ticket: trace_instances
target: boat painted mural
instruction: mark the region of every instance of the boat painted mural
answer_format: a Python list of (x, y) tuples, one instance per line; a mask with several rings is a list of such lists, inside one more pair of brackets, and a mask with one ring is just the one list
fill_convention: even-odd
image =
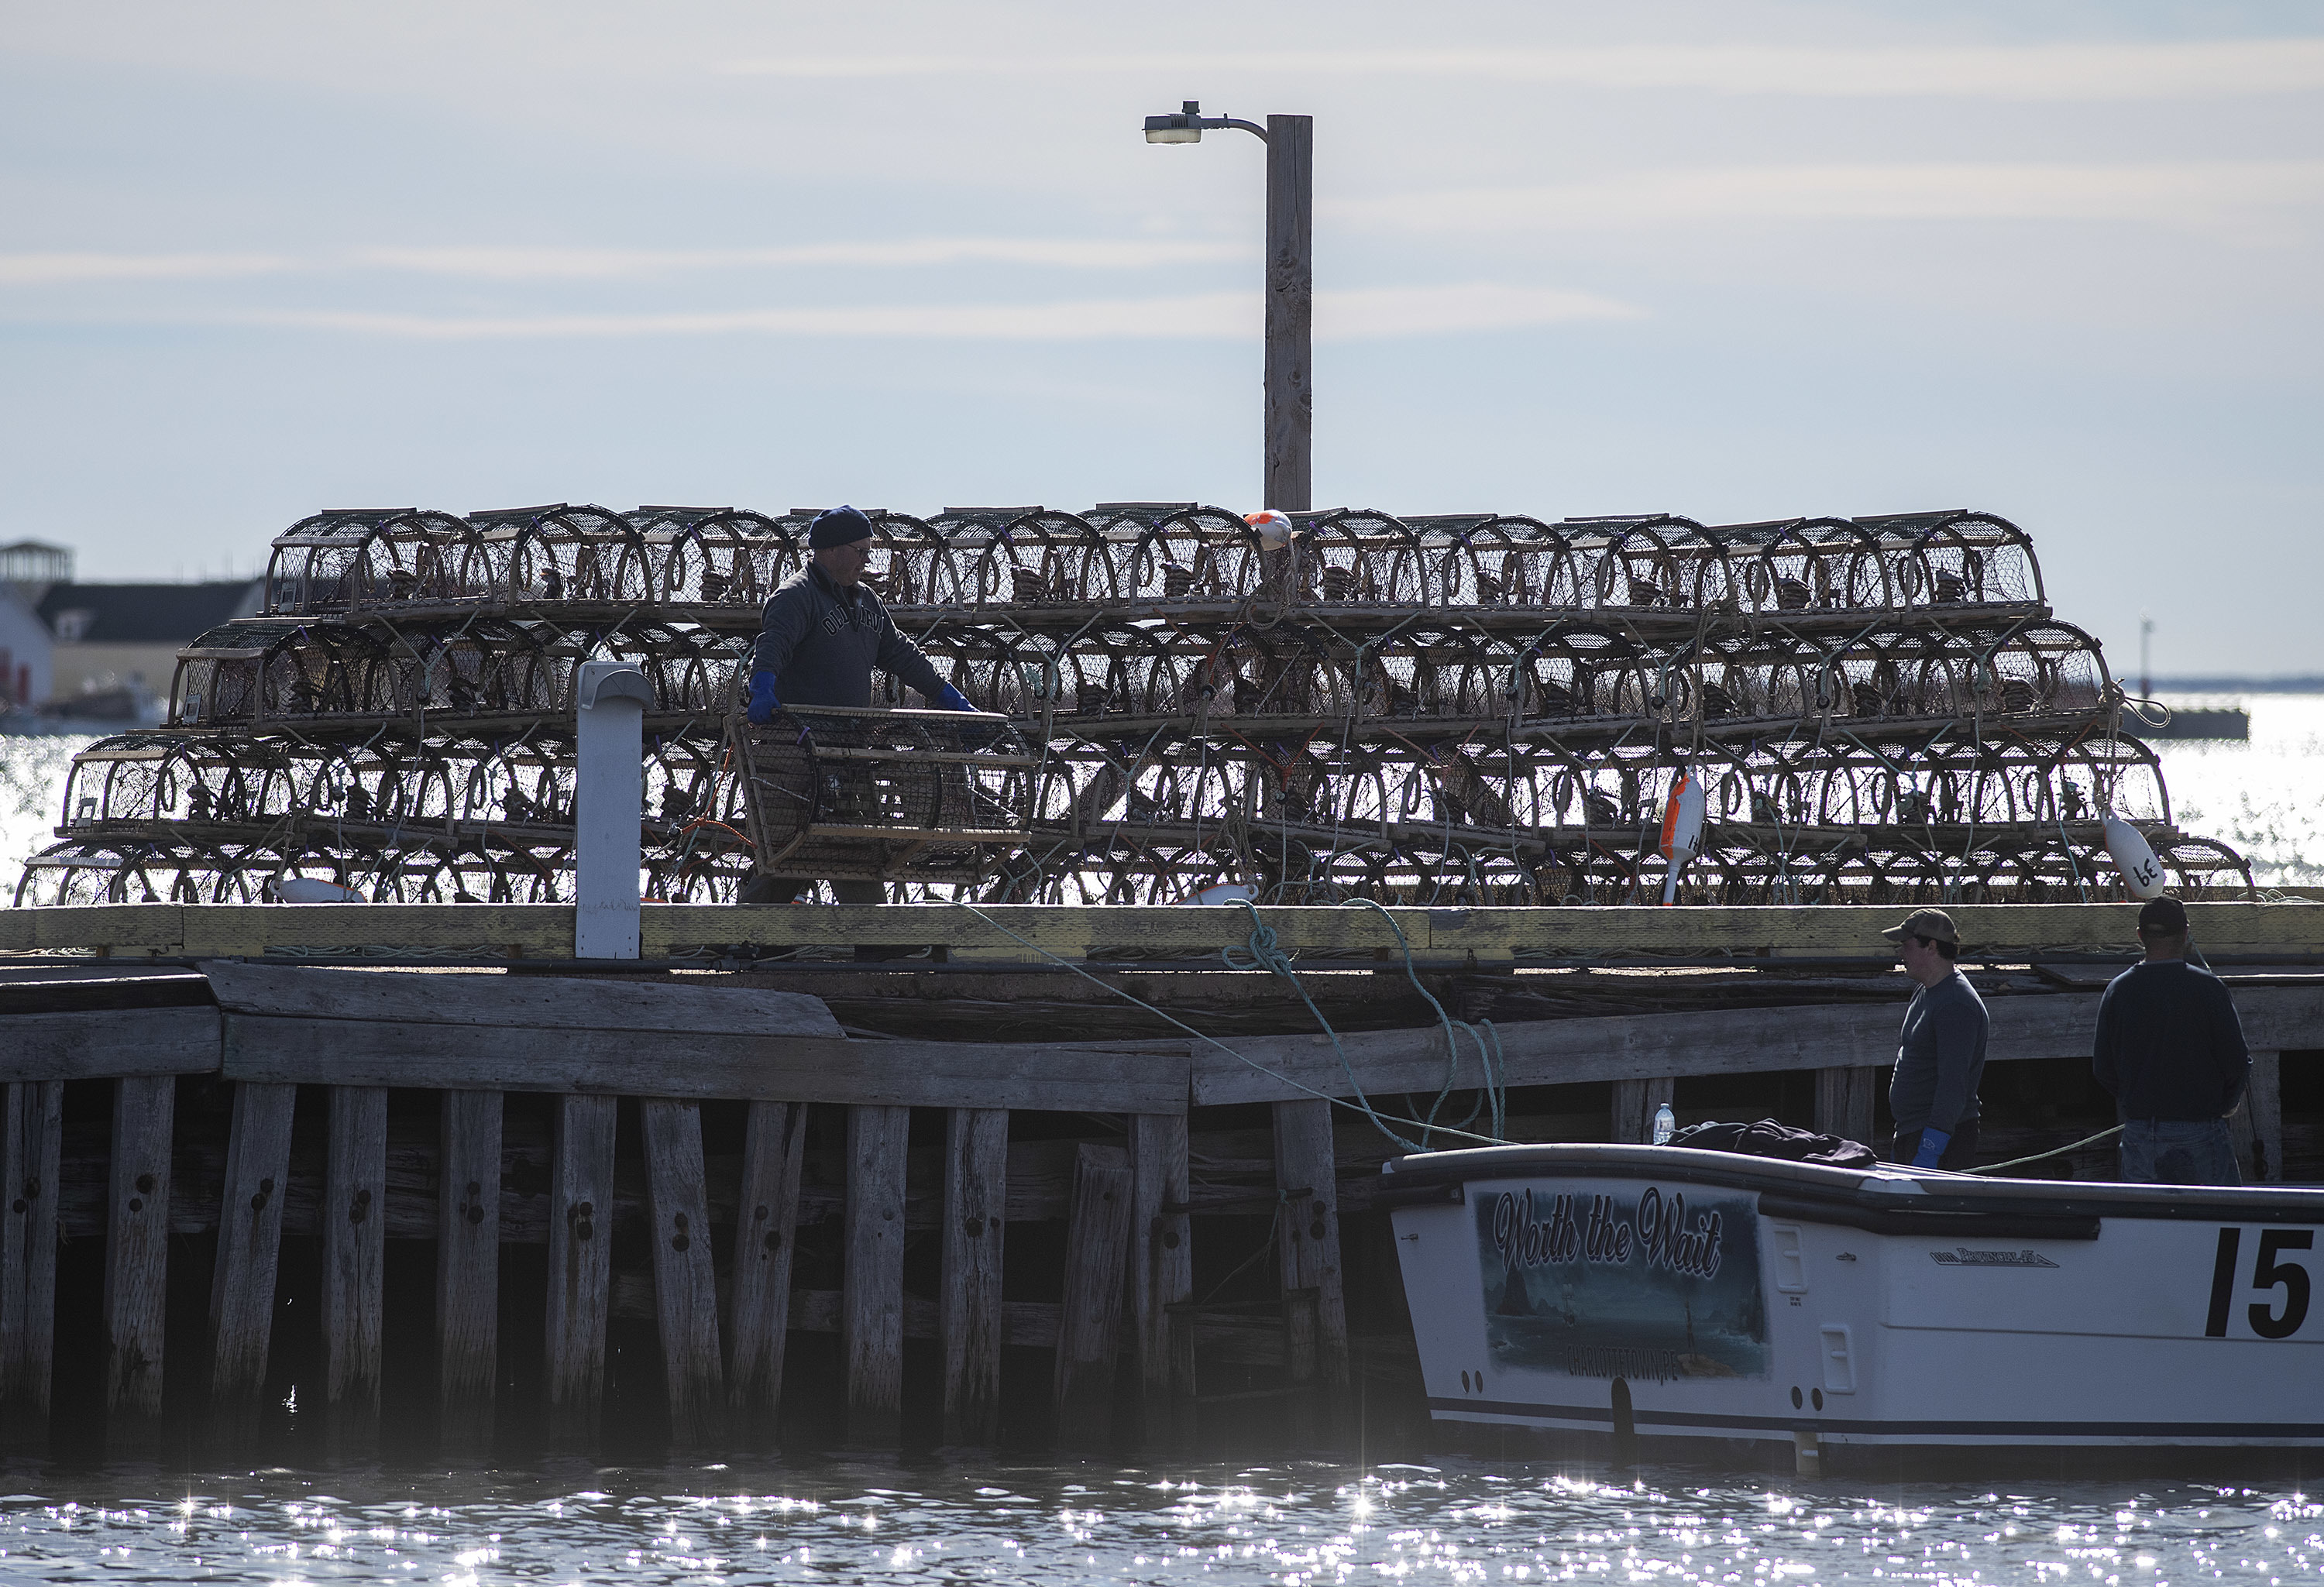
[(1550, 1181), (1474, 1196), (1488, 1347), (1495, 1366), (1587, 1378), (1665, 1381), (1674, 1379), (1766, 1378), (1769, 1371), (1768, 1328), (1761, 1282), (1756, 1208), (1750, 1196), (1626, 1182)]

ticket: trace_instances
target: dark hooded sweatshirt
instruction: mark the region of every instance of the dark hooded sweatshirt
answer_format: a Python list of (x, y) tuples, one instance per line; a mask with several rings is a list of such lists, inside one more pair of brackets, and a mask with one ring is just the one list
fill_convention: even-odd
[(811, 563), (776, 589), (765, 608), (752, 669), (775, 674), (775, 697), (786, 705), (855, 707), (872, 704), (871, 673), (875, 667), (920, 692), (934, 706), (944, 685), (926, 654), (898, 631), (876, 595), (862, 583), (843, 591), (822, 568)]

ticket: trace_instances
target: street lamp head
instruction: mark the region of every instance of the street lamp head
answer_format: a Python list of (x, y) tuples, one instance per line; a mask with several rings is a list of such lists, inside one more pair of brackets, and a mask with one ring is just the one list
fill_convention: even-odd
[(1197, 143), (1201, 140), (1202, 129), (1198, 101), (1185, 101), (1180, 113), (1145, 117), (1145, 137), (1149, 143)]

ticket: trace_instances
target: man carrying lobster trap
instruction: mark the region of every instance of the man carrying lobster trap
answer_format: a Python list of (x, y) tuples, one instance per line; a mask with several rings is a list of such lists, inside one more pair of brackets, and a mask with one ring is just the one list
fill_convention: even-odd
[[(747, 722), (763, 728), (790, 706), (872, 709), (872, 672), (876, 669), (918, 691), (936, 709), (968, 712), (977, 709), (956, 687), (943, 680), (922, 650), (899, 631), (864, 577), (872, 549), (872, 523), (867, 515), (849, 505), (823, 512), (810, 523), (808, 565), (779, 586), (765, 605), (748, 685)], [(741, 900), (747, 903), (791, 902), (813, 886), (816, 876), (770, 874), (763, 869), (746, 886)], [(883, 902), (883, 885), (877, 879), (829, 878), (836, 902), (864, 904)]]

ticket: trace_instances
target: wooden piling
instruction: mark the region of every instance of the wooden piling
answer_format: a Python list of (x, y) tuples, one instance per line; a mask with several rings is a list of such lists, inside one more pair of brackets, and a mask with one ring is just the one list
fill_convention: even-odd
[(773, 1435), (780, 1407), (794, 1250), (808, 1110), (806, 1103), (753, 1102), (749, 1107), (732, 1269), (728, 1384), (731, 1431), (746, 1441), (762, 1443)]
[(157, 1418), (161, 1409), (168, 1241), (176, 1080), (172, 1076), (123, 1078), (116, 1082), (113, 1120), (104, 1306), (106, 1370), (106, 1397), (109, 1435), (134, 1437)]
[(495, 1091), (447, 1091), (443, 1094), (439, 1139), (437, 1305), (439, 1432), (447, 1445), (472, 1448), (489, 1444), (494, 1429), (498, 1299), (497, 1296), (503, 1093)]
[(1878, 1152), (1881, 1144), (1874, 1140), (1877, 1097), (1887, 1073), (1877, 1067), (1846, 1066), (1816, 1070), (1816, 1130), (1857, 1141)]
[(386, 1185), (385, 1181), (387, 1091), (381, 1087), (337, 1086), (330, 1089), (325, 1192), (318, 1212), (322, 1240), (322, 1315), (325, 1425), (331, 1445), (344, 1455), (366, 1453), (376, 1446), (381, 1402)]
[(990, 1445), (999, 1442), (1001, 1351), (1003, 1335), (1002, 1281), (1009, 1113), (999, 1109), (954, 1109), (948, 1112), (942, 1224), (939, 1327), (944, 1378), (944, 1440), (946, 1444)]
[(1123, 1150), (1084, 1143), (1077, 1149), (1067, 1216), (1066, 1246), (1054, 1376), (1058, 1442), (1068, 1449), (1102, 1448), (1111, 1439), (1114, 1388), (1133, 1201), (1131, 1169)]
[(848, 1112), (841, 1331), (845, 1378), (847, 1440), (861, 1447), (892, 1448), (899, 1440), (902, 1387), (903, 1269), (908, 1107), (856, 1105)]
[(558, 1098), (552, 1128), (546, 1321), (546, 1432), (553, 1443), (593, 1446), (600, 1431), (610, 1295), (617, 1098), (599, 1095), (569, 1095)]
[(1674, 1078), (1667, 1076), (1640, 1080), (1618, 1080), (1614, 1083), (1610, 1140), (1616, 1143), (1649, 1144), (1652, 1140), (1655, 1116), (1658, 1109), (1674, 1099)]
[(235, 1087), (209, 1309), (211, 1431), (231, 1440), (253, 1434), (263, 1402), (271, 1340), (282, 1216), (287, 1195), (296, 1085), (244, 1082)]
[(19, 1082), (5, 1086), (5, 1125), (0, 1125), (0, 1436), (11, 1444), (36, 1446), (45, 1442), (49, 1426), (52, 1370), (63, 1082)]
[(1277, 1249), (1284, 1290), (1313, 1289), (1315, 1296), (1315, 1377), (1327, 1389), (1345, 1388), (1350, 1379), (1350, 1359), (1342, 1268), (1335, 1153), (1331, 1103), (1319, 1099), (1273, 1104), (1277, 1184), (1283, 1197), (1283, 1237)]
[(640, 1104), (648, 1174), (649, 1214), (657, 1314), (674, 1447), (695, 1450), (716, 1444), (723, 1432), (725, 1394), (720, 1352), (714, 1249), (711, 1241), (698, 1103), (695, 1102), (646, 1098)]
[(1193, 1287), (1188, 1128), (1184, 1115), (1130, 1115), (1127, 1147), (1132, 1175), (1130, 1239), (1131, 1307), (1138, 1351), (1142, 1435), (1149, 1442), (1182, 1449), (1192, 1440), (1195, 1384), (1193, 1321), (1182, 1309), (1191, 1303)]

